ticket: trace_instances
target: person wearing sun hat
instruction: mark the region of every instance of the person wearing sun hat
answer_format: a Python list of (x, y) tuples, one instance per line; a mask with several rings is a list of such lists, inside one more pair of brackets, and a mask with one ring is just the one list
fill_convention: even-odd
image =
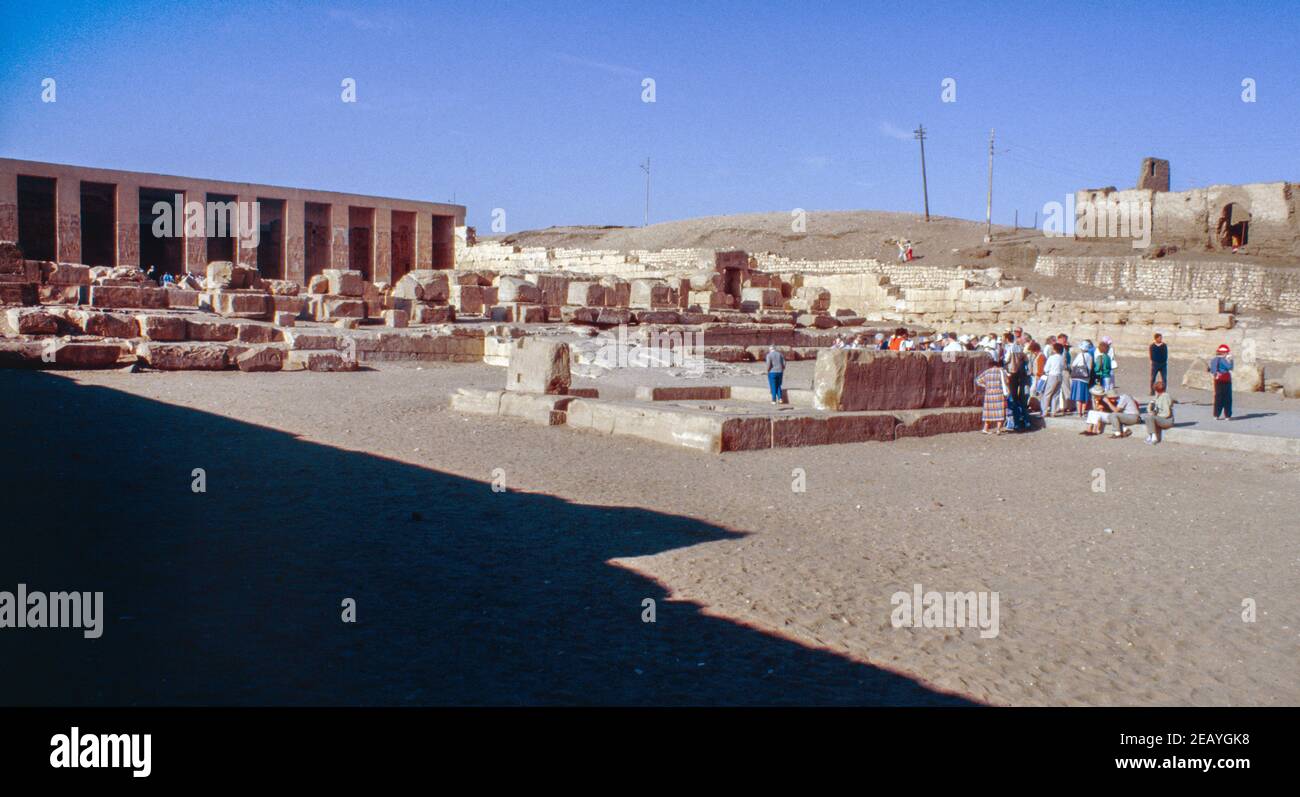
[(1104, 425), (1109, 421), (1109, 415), (1108, 408), (1103, 405), (1103, 399), (1106, 391), (1099, 385), (1093, 385), (1089, 390), (1090, 400), (1092, 408), (1088, 410), (1086, 415), (1087, 427), (1079, 434), (1090, 436), (1100, 434)]
[(1217, 355), (1208, 362), (1207, 369), (1213, 379), (1214, 399), (1214, 416), (1217, 421), (1221, 417), (1226, 420), (1232, 420), (1232, 377), (1233, 363), (1230, 347), (1226, 344), (1221, 344), (1217, 349)]
[(1120, 394), (1112, 388), (1106, 391), (1104, 402), (1112, 411), (1109, 416), (1109, 422), (1112, 427), (1112, 438), (1128, 437), (1132, 433), (1123, 427), (1142, 424), (1139, 405), (1130, 394)]

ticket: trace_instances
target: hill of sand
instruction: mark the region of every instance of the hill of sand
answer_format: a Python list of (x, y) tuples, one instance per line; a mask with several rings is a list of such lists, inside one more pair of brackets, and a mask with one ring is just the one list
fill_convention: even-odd
[(795, 232), (789, 211), (702, 217), (658, 223), (644, 227), (591, 226), (560, 226), (480, 238), (521, 246), (629, 251), (683, 248), (738, 249), (753, 253), (770, 252), (788, 257), (815, 260), (869, 258), (891, 261), (897, 257), (897, 239), (911, 240), (918, 265), (972, 268), (1001, 268), (1008, 284), (1023, 284), (1035, 293), (1073, 299), (1103, 298), (1114, 293), (1036, 274), (1032, 266), (1038, 254), (1090, 256), (1165, 256), (1180, 260), (1223, 260), (1296, 269), (1295, 261), (1229, 254), (1221, 251), (1166, 250), (1156, 247), (1137, 251), (1125, 240), (1084, 240), (1045, 236), (1040, 229), (992, 226), (992, 241), (984, 241), (988, 227), (982, 222), (933, 215), (928, 223), (921, 214), (852, 210), (848, 211), (808, 211), (805, 231)]

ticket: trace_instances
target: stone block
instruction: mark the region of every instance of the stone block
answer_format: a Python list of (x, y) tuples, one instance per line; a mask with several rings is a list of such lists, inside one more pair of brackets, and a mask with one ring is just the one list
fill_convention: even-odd
[(406, 328), (409, 323), (409, 317), (407, 312), (403, 310), (387, 310), (383, 312), (384, 323), (387, 327), (394, 328)]
[(149, 367), (161, 370), (224, 370), (227, 365), (227, 348), (222, 344), (201, 342), (173, 343), (144, 342), (137, 347), (137, 354)]
[(227, 321), (200, 319), (185, 319), (186, 339), (195, 341), (224, 342), (236, 340), (239, 334), (239, 327), (236, 323)]
[(80, 264), (47, 262), (40, 265), (41, 278), (44, 283), (51, 285), (60, 285), (79, 286), (91, 284), (90, 267)]
[(311, 350), (295, 349), (288, 352), (285, 358), (282, 370), (300, 371), (304, 370), (326, 372), (344, 372), (357, 370), (358, 364), (356, 358), (348, 355), (344, 351), (328, 350)]
[(871, 350), (827, 349), (819, 352), (814, 375), (814, 398), (817, 409), (839, 411), (887, 410), (979, 405), (981, 394), (974, 385), (974, 378), (992, 362), (985, 353), (884, 352)]
[(139, 286), (119, 286), (91, 285), (89, 289), (89, 304), (94, 307), (113, 308), (141, 308), (141, 290)]
[(570, 360), (570, 350), (567, 343), (537, 338), (521, 338), (512, 342), (508, 367), (506, 390), (548, 394), (566, 394), (571, 386)]
[(282, 370), (285, 357), (285, 350), (279, 347), (271, 345), (252, 346), (235, 358), (235, 364), (240, 371), (247, 372), (272, 372)]
[(27, 335), (58, 335), (60, 330), (60, 317), (54, 313), (45, 310), (33, 308), (11, 308), (5, 311), (7, 328), (14, 334)]
[(139, 328), (139, 336), (152, 341), (167, 342), (186, 341), (187, 329), (187, 322), (183, 317), (179, 316), (156, 314), (140, 314), (135, 317)]
[(359, 270), (324, 269), (321, 274), (327, 281), (329, 294), (345, 297), (362, 298), (364, 291), (364, 277)]
[(450, 295), (448, 275), (446, 271), (425, 269), (408, 272), (395, 285), (392, 292), (392, 297), (416, 301), (443, 304), (447, 303)]
[(518, 277), (501, 276), (498, 281), (497, 287), (498, 293), (498, 300), (499, 304), (524, 303), (537, 303), (541, 301), (542, 297), (540, 289), (532, 283)]
[(92, 310), (68, 310), (65, 315), (68, 321), (85, 334), (109, 338), (134, 338), (140, 334), (139, 325), (136, 319), (132, 315)]

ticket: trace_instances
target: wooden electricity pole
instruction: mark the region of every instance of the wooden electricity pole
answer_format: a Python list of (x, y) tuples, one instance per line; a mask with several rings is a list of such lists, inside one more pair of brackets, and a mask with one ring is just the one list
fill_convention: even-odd
[(646, 188), (644, 226), (648, 226), (648, 220), (650, 205), (650, 189), (651, 171), (650, 158), (647, 157), (644, 163), (640, 165), (646, 176)]
[(923, 191), (925, 220), (927, 223), (930, 219), (928, 204), (928, 188), (926, 176), (924, 145), (926, 134), (922, 124), (918, 124), (918, 128), (914, 131), (915, 137), (920, 143), (921, 166), (923, 185)]
[(986, 231), (985, 242), (991, 242), (992, 238), (991, 227), (991, 210), (993, 179), (994, 136), (994, 130), (990, 130), (989, 151), (988, 182), (988, 187), (986, 211)]

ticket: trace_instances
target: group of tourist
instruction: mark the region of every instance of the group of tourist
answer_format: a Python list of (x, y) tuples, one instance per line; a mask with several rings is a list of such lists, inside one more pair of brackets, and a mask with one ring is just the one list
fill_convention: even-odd
[[(1145, 424), (1147, 444), (1160, 444), (1164, 431), (1174, 426), (1173, 399), (1167, 392), (1168, 348), (1160, 333), (1155, 334), (1148, 350), (1150, 365), (1149, 393), (1145, 421), (1138, 403), (1131, 393), (1120, 392), (1116, 386), (1117, 362), (1110, 337), (1103, 337), (1096, 345), (1088, 339), (1074, 346), (1066, 333), (1055, 335), (1040, 343), (1020, 327), (1000, 335), (970, 336), (949, 332), (933, 336), (913, 334), (901, 326), (888, 336), (883, 333), (838, 336), (832, 349), (951, 352), (986, 351), (992, 362), (974, 381), (983, 392), (982, 433), (995, 435), (1031, 429), (1031, 412), (1046, 418), (1074, 415), (1087, 423), (1080, 435), (1102, 435), (1108, 425), (1112, 439), (1131, 436), (1130, 426)], [(1214, 385), (1214, 418), (1232, 420), (1232, 360), (1229, 345), (1222, 344), (1207, 366)], [(773, 346), (766, 357), (773, 403), (779, 402), (785, 360)]]
[[(1132, 394), (1116, 389), (1117, 364), (1111, 338), (1103, 337), (1097, 345), (1088, 339), (1075, 346), (1064, 333), (1049, 337), (1040, 344), (1020, 328), (1004, 334), (995, 346), (987, 347), (993, 363), (978, 376), (975, 383), (983, 390), (983, 433), (992, 434), (1030, 429), (1029, 417), (1035, 403), (1042, 418), (1074, 415), (1087, 423), (1080, 435), (1102, 435), (1108, 425), (1112, 439), (1131, 436), (1129, 427), (1144, 423), (1140, 406)], [(1166, 391), (1168, 355), (1162, 336), (1157, 332), (1149, 349), (1151, 363), (1150, 398), (1147, 404), (1146, 443), (1154, 445), (1162, 442), (1163, 432), (1173, 426), (1173, 401)]]

